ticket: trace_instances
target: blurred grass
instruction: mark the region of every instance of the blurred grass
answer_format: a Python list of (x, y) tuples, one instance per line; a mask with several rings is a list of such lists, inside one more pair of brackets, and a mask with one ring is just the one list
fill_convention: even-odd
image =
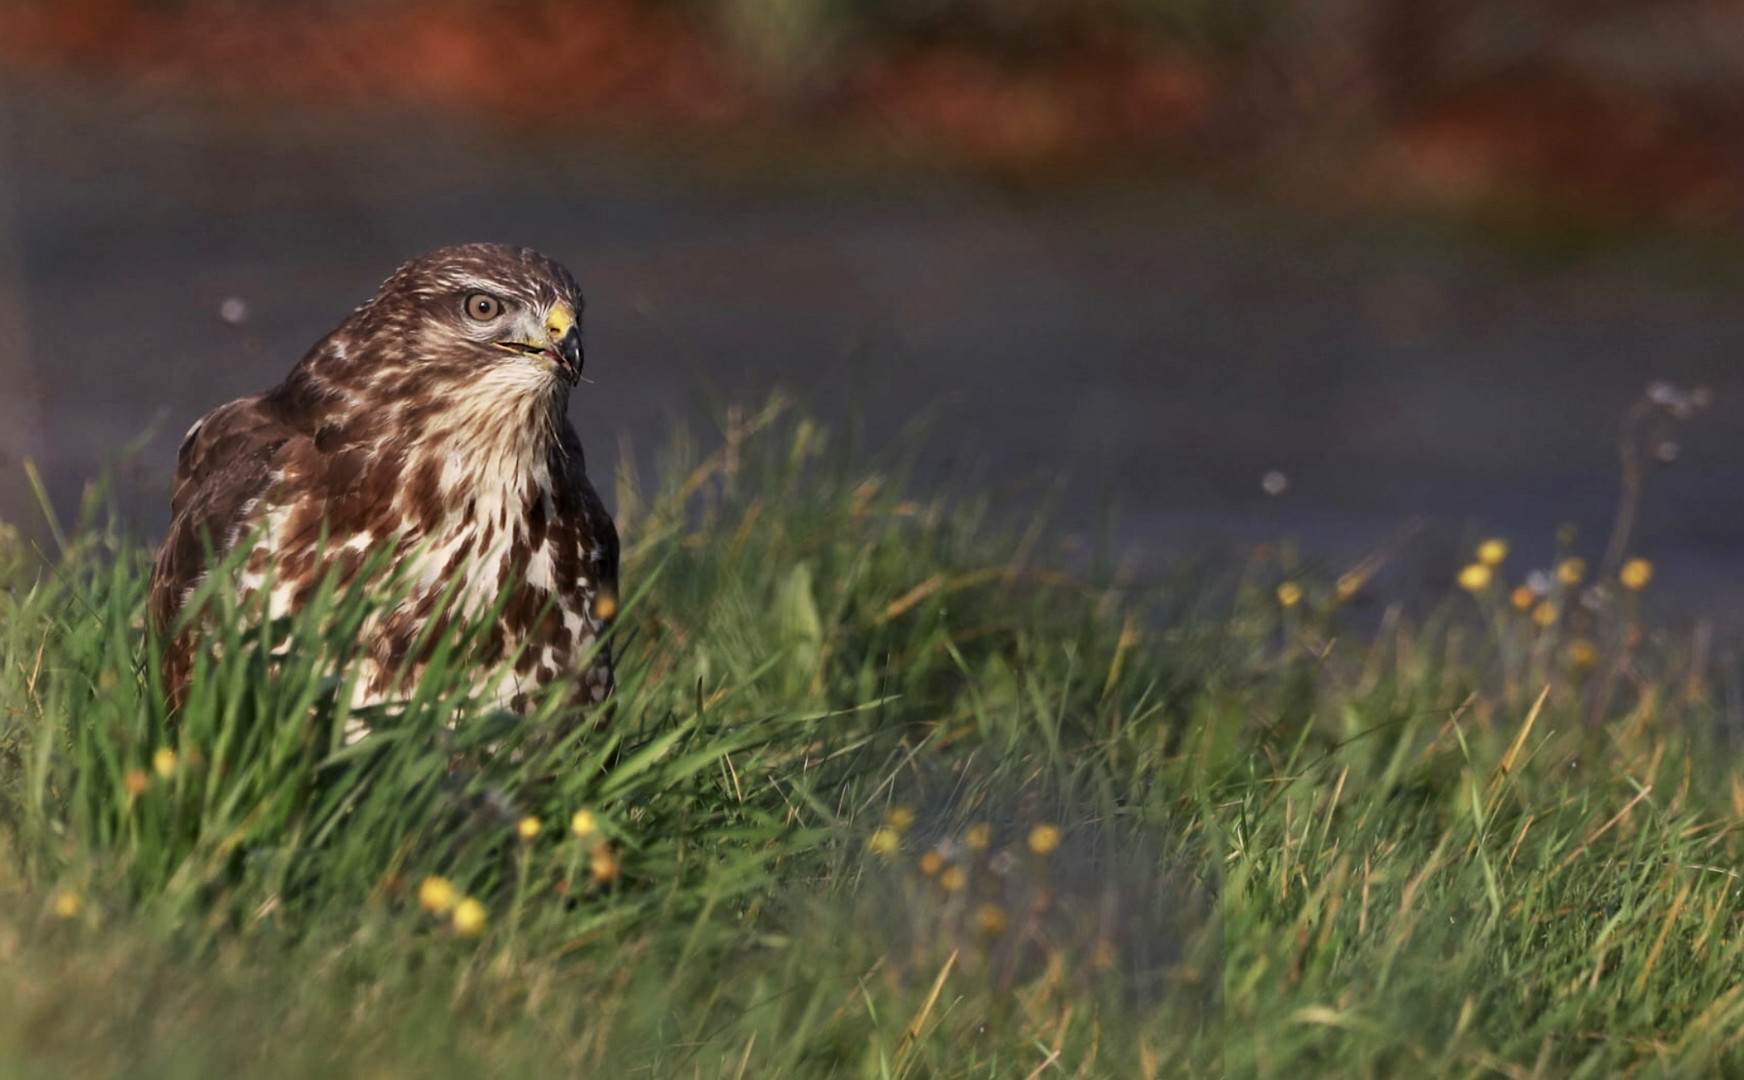
[(1046, 1076), (1706, 1076), (1744, 1070), (1736, 873), (1744, 777), (1720, 748), (1725, 724), (1705, 653), (1643, 626), (1638, 591), (1609, 583), (1603, 604), (1516, 608), (1500, 551), (1423, 624), (1390, 613), (1367, 640), (1343, 632), (1340, 609), (1363, 581), (1317, 579), (1277, 552), (1222, 571), (1198, 567), (1154, 593), (1113, 587), (1100, 564), (992, 526), (975, 498), (916, 499), (899, 478), (851, 465), (821, 429), (775, 404), (729, 422), (724, 444), (708, 455), (677, 439), (650, 491), (622, 477), (618, 500), (627, 543), (620, 689), (609, 724), (571, 726), (551, 702), (530, 721), (480, 714), (467, 700), (463, 635), (399, 715), (372, 717), (375, 735), (344, 748), (344, 657), (370, 597), (331, 593), (294, 621), (285, 653), (213, 598), (219, 650), (175, 723), (165, 715), (143, 622), (145, 553), (91, 515), (46, 564), (11, 543), (0, 604), (0, 1075), (259, 1075)]

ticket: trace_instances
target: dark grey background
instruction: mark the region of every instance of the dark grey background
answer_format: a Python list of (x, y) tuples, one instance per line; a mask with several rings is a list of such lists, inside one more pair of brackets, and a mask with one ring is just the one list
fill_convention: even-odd
[[(432, 117), (376, 116), (344, 126), (113, 99), (37, 85), (6, 87), (0, 118), (0, 497), (0, 509), (21, 516), (17, 458), (36, 457), (63, 506), (132, 439), (155, 432), (122, 472), (123, 507), (144, 534), (162, 529), (175, 440), (196, 415), (225, 400), (269, 386), (405, 257), (442, 244), (488, 238), (534, 245), (570, 265), (587, 291), (588, 376), (572, 407), (597, 475), (609, 480), (623, 433), (646, 455), (677, 419), (699, 420), (728, 400), (754, 404), (783, 386), (833, 422), (856, 416), (874, 448), (922, 413), (934, 416), (922, 482), (937, 482), (966, 462), (1018, 512), (1065, 474), (1064, 526), (1111, 504), (1121, 511), (1120, 541), (1154, 569), (1209, 543), (1295, 536), (1337, 570), (1418, 514), (1430, 528), (1400, 559), (1406, 579), (1445, 584), (1467, 539), (1496, 532), (1542, 563), (1560, 522), (1578, 522), (1589, 558), (1599, 555), (1615, 499), (1618, 416), (1652, 378), (1712, 387), (1717, 404), (1683, 433), (1681, 461), (1654, 477), (1637, 548), (1660, 565), (1659, 604), (1737, 624), (1744, 605), (1744, 309), (1734, 258), (1702, 262), (1678, 244), (1648, 240), (1570, 261), (1511, 254), (1451, 228), (1260, 210), (1175, 190), (1096, 187), (1018, 195), (939, 177), (839, 175), (822, 166), (705, 168), (683, 153), (531, 140), (448, 128)], [(1259, 487), (1269, 468), (1289, 475), (1290, 491), (1272, 500)], [(249, 318), (233, 327), (217, 314), (227, 296), (245, 300)]]

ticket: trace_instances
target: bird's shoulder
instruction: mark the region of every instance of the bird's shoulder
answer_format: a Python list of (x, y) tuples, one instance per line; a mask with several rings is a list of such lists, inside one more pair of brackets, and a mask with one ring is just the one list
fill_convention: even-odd
[(602, 585), (616, 588), (619, 540), (613, 518), (587, 474), (581, 442), (572, 425), (566, 422), (558, 435), (562, 464), (558, 486), (558, 517), (569, 524), (580, 552), (594, 563), (592, 577)]

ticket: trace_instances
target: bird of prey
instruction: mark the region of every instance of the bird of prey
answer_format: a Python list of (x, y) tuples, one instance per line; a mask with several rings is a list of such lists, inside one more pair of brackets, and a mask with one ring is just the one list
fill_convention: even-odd
[(371, 298), (314, 346), (278, 387), (219, 407), (196, 422), (180, 443), (169, 530), (153, 565), (151, 601), (153, 620), (170, 637), (162, 667), (173, 700), (182, 702), (199, 642), (199, 620), (178, 618), (215, 561), (250, 543), (229, 587), (245, 598), (265, 591), (264, 615), (273, 620), (299, 611), (329, 572), (353, 579), (374, 553), (384, 552), (397, 588), (391, 608), (364, 624), (352, 706), (385, 704), (408, 696), (438, 635), (425, 633), (461, 618), (490, 620), (475, 656), (479, 691), (495, 704), (520, 710), (538, 689), (561, 679), (578, 705), (603, 701), (613, 687), (612, 659), (603, 635), (617, 608), (618, 543), (615, 526), (585, 472), (582, 444), (567, 417), (568, 394), (582, 372), (581, 292), (567, 269), (533, 250), (498, 244), (473, 244), (438, 250), (401, 265)]

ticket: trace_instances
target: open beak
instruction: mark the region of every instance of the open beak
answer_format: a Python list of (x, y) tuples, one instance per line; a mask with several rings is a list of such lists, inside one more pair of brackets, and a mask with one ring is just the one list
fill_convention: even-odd
[(580, 380), (584, 357), (580, 331), (573, 308), (567, 303), (559, 302), (546, 314), (546, 341), (538, 343), (516, 340), (503, 340), (496, 342), (497, 346), (507, 351), (543, 359), (567, 382), (573, 385)]

